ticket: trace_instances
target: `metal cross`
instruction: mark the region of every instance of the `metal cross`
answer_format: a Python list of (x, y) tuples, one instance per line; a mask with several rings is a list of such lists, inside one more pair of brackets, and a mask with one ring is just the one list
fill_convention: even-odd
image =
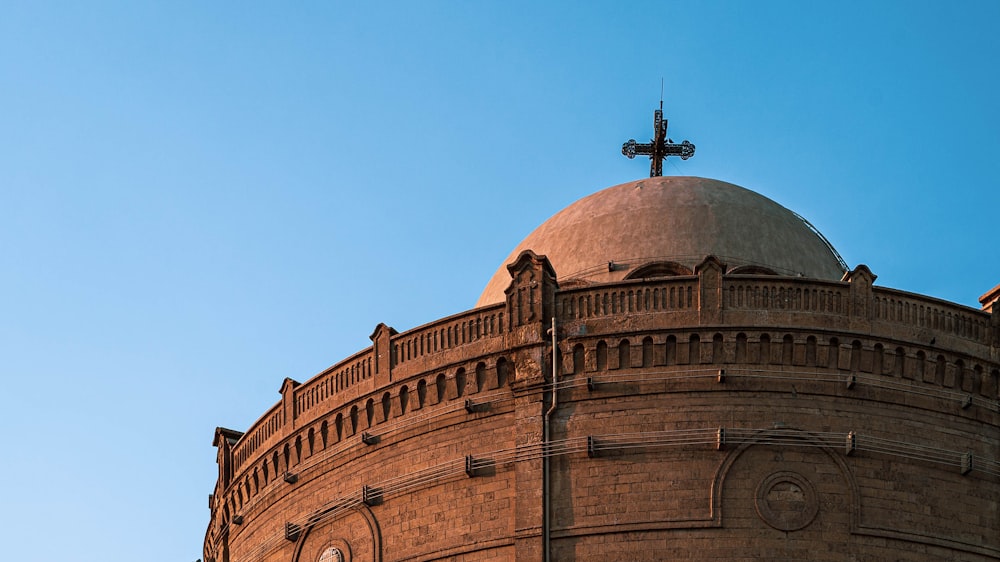
[(666, 137), (667, 125), (667, 120), (663, 119), (662, 104), (661, 100), (660, 108), (654, 111), (654, 139), (649, 143), (638, 144), (634, 139), (630, 139), (622, 145), (622, 154), (632, 159), (637, 155), (649, 155), (651, 160), (650, 171), (650, 177), (662, 176), (662, 163), (667, 156), (674, 155), (679, 156), (684, 161), (695, 154), (695, 145), (686, 140), (679, 144), (675, 144), (672, 140)]

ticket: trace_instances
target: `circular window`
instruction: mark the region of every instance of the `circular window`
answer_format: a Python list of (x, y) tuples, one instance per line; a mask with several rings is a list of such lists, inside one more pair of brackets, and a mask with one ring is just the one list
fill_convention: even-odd
[(799, 473), (785, 471), (775, 473), (764, 479), (757, 488), (756, 497), (756, 512), (768, 525), (783, 531), (793, 531), (801, 529), (809, 525), (818, 513), (819, 505), (817, 493), (810, 482)]
[(340, 549), (333, 547), (325, 549), (319, 558), (318, 562), (344, 562), (344, 558), (343, 554)]

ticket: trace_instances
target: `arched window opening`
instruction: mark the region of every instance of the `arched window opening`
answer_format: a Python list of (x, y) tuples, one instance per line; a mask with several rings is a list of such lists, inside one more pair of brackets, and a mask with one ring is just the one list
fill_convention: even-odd
[(646, 368), (654, 366), (654, 350), (652, 338), (647, 336), (642, 341), (642, 367)]
[(856, 372), (860, 371), (862, 346), (860, 340), (853, 340), (851, 346), (850, 365), (850, 369), (852, 372)]
[(701, 364), (701, 355), (700, 336), (697, 334), (693, 334), (689, 337), (688, 364)]
[(382, 414), (381, 421), (385, 422), (389, 420), (391, 411), (391, 397), (389, 392), (385, 392), (382, 397), (381, 402), (382, 410)]
[(713, 335), (712, 346), (712, 363), (724, 363), (724, 343), (722, 334), (717, 333)]
[(421, 379), (417, 385), (417, 409), (423, 408), (426, 404), (427, 384), (425, 380)]
[(767, 333), (760, 335), (759, 344), (759, 353), (758, 362), (762, 364), (767, 364), (771, 363), (771, 342), (770, 337)]
[(667, 337), (665, 344), (665, 365), (673, 365), (677, 364), (677, 339), (673, 334)]
[(631, 350), (630, 343), (626, 338), (620, 341), (618, 348), (619, 352), (619, 368), (631, 368)]
[(446, 376), (442, 373), (437, 376), (435, 381), (437, 400), (438, 404), (439, 403), (444, 401), (446, 393)]
[(607, 349), (607, 344), (602, 340), (597, 343), (596, 353), (597, 367), (597, 371), (602, 371), (607, 370), (607, 358), (608, 354)]
[(902, 347), (897, 347), (895, 351), (895, 356), (893, 366), (893, 377), (903, 378), (905, 371), (905, 353)]
[(817, 365), (817, 340), (815, 336), (809, 336), (806, 341), (805, 358), (806, 365), (813, 367)]
[(637, 268), (624, 277), (627, 279), (644, 279), (659, 278), (677, 276), (694, 275), (691, 269), (673, 261), (658, 261), (645, 264)]
[(782, 340), (782, 356), (781, 363), (785, 365), (792, 365), (793, 361), (794, 347), (794, 339), (790, 334), (786, 334)]
[(459, 368), (455, 375), (456, 392), (456, 396), (459, 398), (463, 397), (466, 389), (467, 380), (466, 373), (464, 368)]
[(487, 390), (487, 373), (485, 364), (481, 362), (478, 362), (475, 368), (476, 392), (482, 392)]
[(409, 392), (407, 385), (403, 385), (400, 389), (399, 393), (400, 411), (400, 415), (405, 414), (408, 406)]
[(727, 274), (730, 275), (777, 275), (776, 272), (769, 268), (757, 265), (743, 265), (731, 269)]
[(574, 346), (573, 353), (573, 374), (579, 374), (584, 372), (585, 360), (585, 352), (583, 344), (579, 344), (579, 343)]
[(366, 410), (367, 428), (371, 428), (374, 424), (375, 417), (375, 413), (374, 400), (370, 398), (366, 403)]

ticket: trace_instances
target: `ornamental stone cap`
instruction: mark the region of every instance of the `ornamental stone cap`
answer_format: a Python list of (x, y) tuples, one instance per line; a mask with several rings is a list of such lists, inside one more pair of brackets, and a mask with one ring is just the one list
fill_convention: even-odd
[(1000, 284), (998, 284), (989, 291), (980, 297), (979, 300), (982, 306), (982, 310), (986, 310), (989, 311), (1000, 299)]
[(843, 261), (826, 239), (802, 217), (760, 194), (726, 182), (698, 177), (653, 177), (611, 187), (579, 200), (547, 220), (520, 243), (500, 266), (480, 296), (477, 307), (503, 302), (505, 290), (511, 281), (507, 267), (526, 249), (548, 257), (562, 287), (666, 275), (693, 274), (695, 267), (710, 254), (729, 266), (728, 273), (765, 273), (833, 280), (840, 280), (846, 271)]

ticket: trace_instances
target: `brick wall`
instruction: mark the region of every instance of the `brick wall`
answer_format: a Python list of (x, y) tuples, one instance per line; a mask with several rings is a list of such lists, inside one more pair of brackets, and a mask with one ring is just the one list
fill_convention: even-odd
[[(550, 457), (550, 547), (553, 560), (629, 559), (992, 560), (1000, 558), (1000, 422), (994, 315), (903, 292), (874, 288), (867, 268), (854, 271), (859, 285), (769, 276), (721, 276), (720, 264), (699, 269), (700, 275), (558, 291), (545, 259), (528, 256), (517, 261), (507, 304), (456, 315), (401, 334), (382, 325), (373, 335), (373, 346), (301, 385), (285, 381), (282, 402), (244, 435), (231, 431), (219, 443), (220, 480), (211, 499), (212, 519), (206, 537), (205, 562), (316, 560), (335, 549), (344, 560), (542, 560), (544, 530), (544, 456)], [(559, 318), (559, 391), (548, 444), (543, 442), (545, 415), (552, 402), (551, 350), (545, 331), (552, 314)]]

